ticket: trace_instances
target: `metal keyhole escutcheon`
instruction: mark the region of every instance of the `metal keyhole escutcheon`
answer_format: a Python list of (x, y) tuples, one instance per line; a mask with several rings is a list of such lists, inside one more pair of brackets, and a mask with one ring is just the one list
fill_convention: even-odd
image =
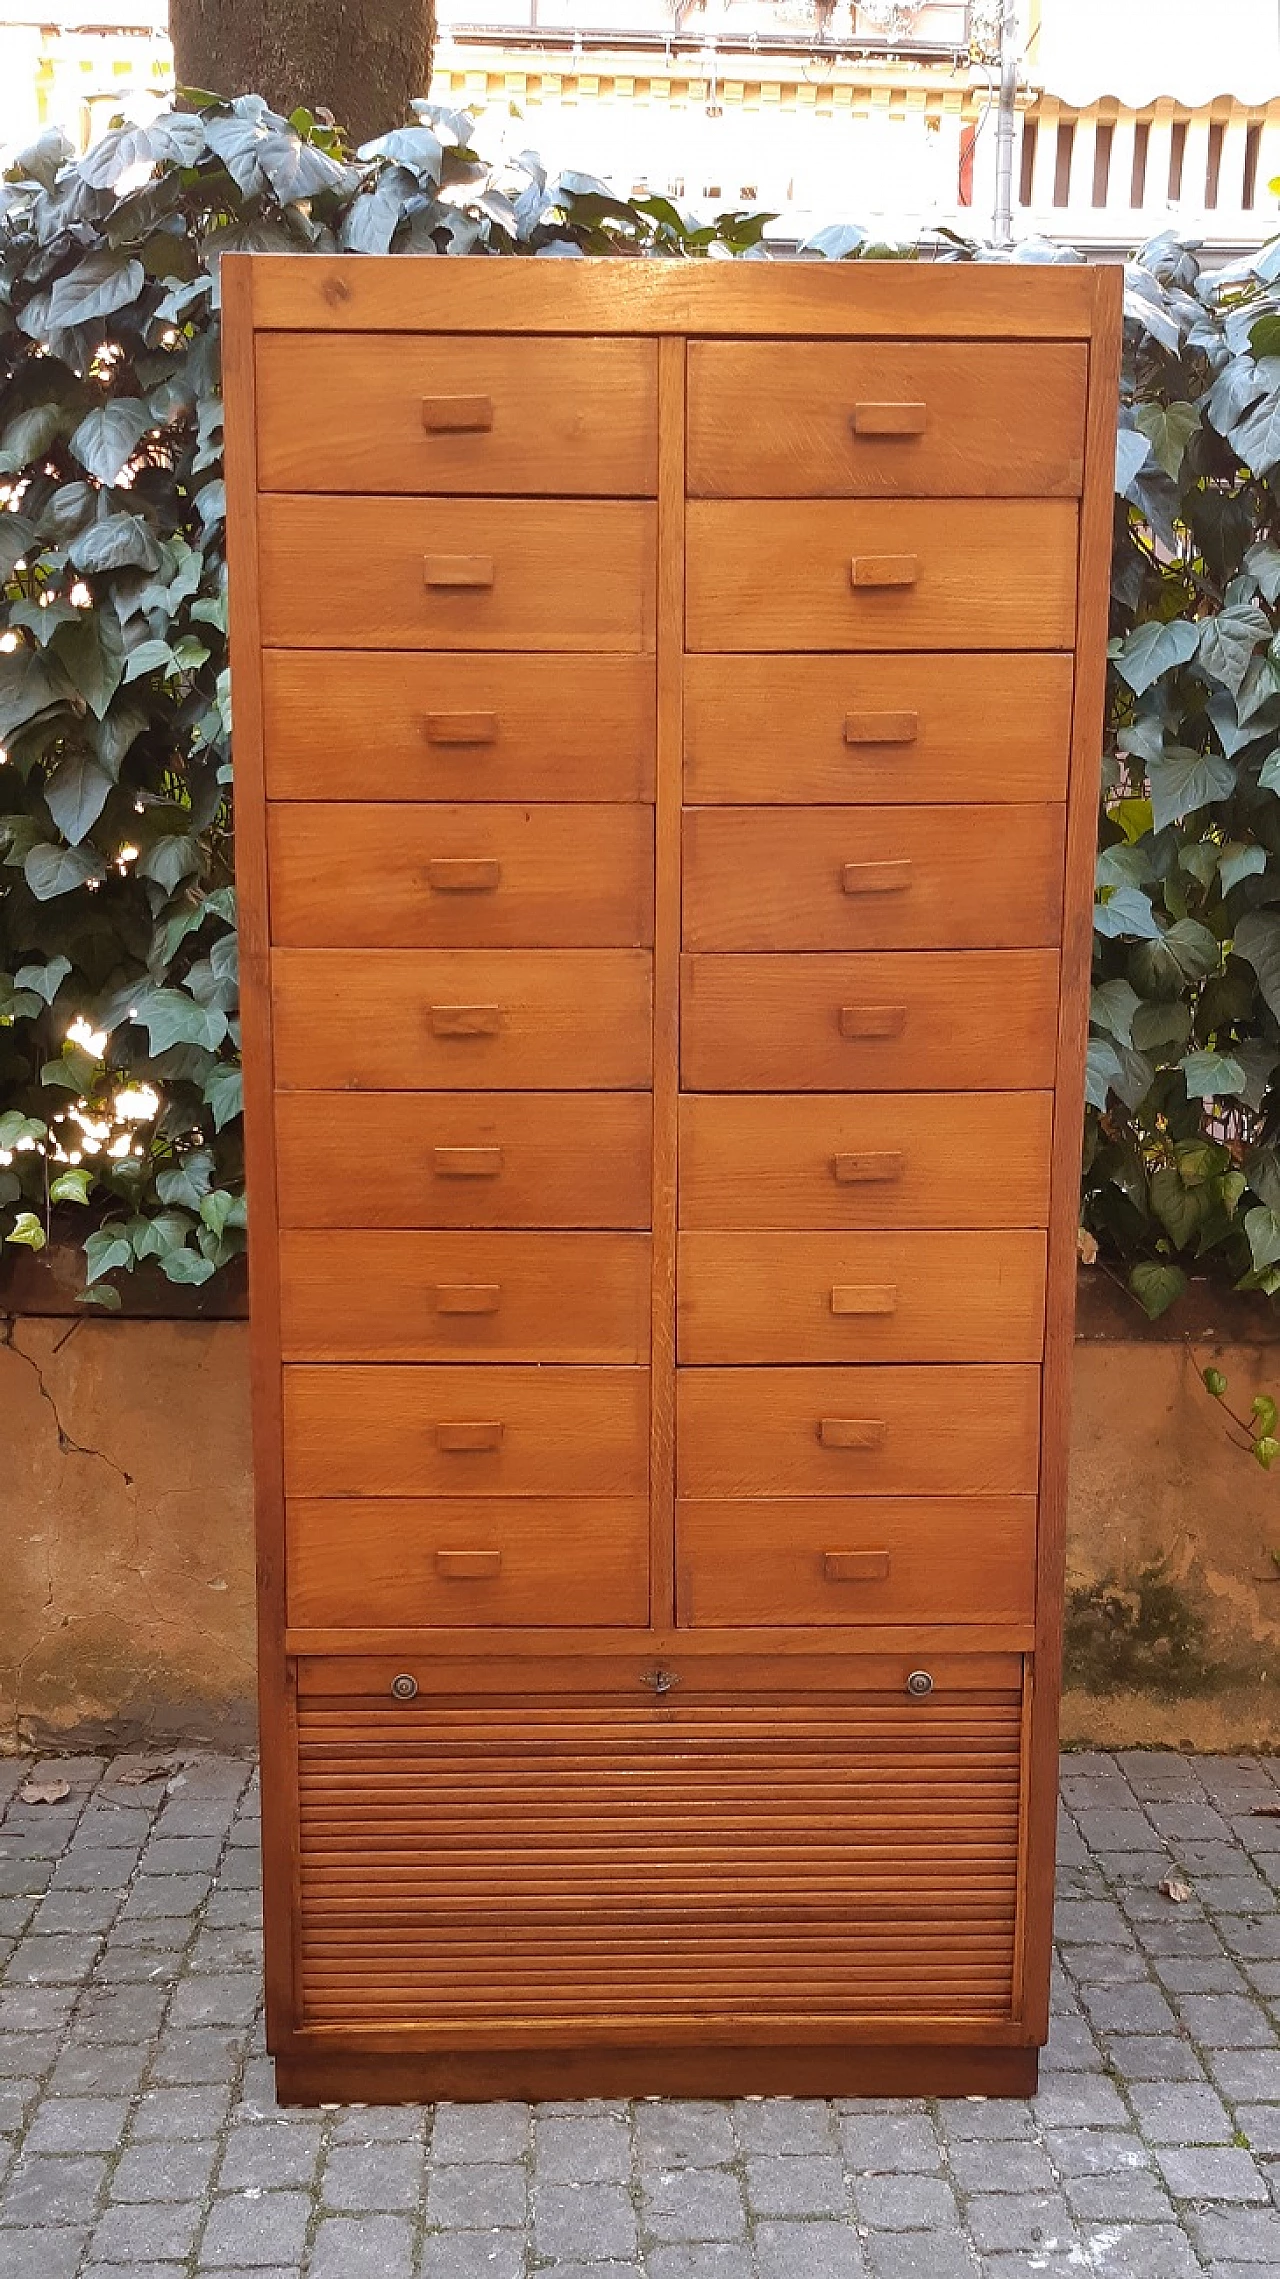
[(658, 1667), (642, 1673), (641, 1682), (658, 1695), (666, 1694), (680, 1682), (679, 1673), (663, 1667)]
[(934, 1688), (934, 1679), (928, 1671), (916, 1670), (909, 1674), (906, 1683), (906, 1690), (912, 1697), (922, 1699), (931, 1694)]
[(399, 1673), (392, 1679), (390, 1690), (395, 1699), (406, 1702), (414, 1699), (418, 1693), (418, 1682), (411, 1673)]

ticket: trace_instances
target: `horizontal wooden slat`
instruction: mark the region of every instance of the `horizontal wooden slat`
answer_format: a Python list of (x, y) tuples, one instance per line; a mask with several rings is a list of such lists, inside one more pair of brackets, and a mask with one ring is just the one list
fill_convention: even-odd
[[(441, 1498), (435, 1499), (292, 1499), (287, 1510), (287, 1619), (297, 1624), (473, 1624), (497, 1626), (579, 1621), (599, 1625), (644, 1623), (648, 1610), (648, 1505), (644, 1499)], [(467, 1552), (490, 1552), (490, 1572), (448, 1571), (447, 1558), (464, 1559)]]
[(678, 1619), (684, 1624), (826, 1624), (852, 1626), (872, 1621), (929, 1619), (942, 1606), (953, 1621), (1024, 1624), (1034, 1616), (1036, 1498), (1027, 1497), (958, 1497), (947, 1499), (824, 1498), (760, 1501), (681, 1501), (677, 1508)]
[(1040, 1374), (1034, 1366), (686, 1368), (678, 1372), (678, 1483), (681, 1496), (707, 1498), (1018, 1495), (1034, 1494), (1038, 1473)]

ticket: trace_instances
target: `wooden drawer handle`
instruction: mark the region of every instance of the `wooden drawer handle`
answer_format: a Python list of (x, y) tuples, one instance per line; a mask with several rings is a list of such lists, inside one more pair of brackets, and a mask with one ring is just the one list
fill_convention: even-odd
[(426, 714), (422, 722), (424, 738), (428, 744), (447, 746), (477, 746), (495, 742), (498, 730), (498, 721), (495, 713), (458, 711)]
[(890, 1555), (885, 1549), (864, 1551), (828, 1551), (823, 1554), (823, 1567), (825, 1578), (831, 1582), (867, 1582), (887, 1579), (890, 1571)]
[(837, 1153), (832, 1160), (832, 1173), (836, 1182), (842, 1184), (890, 1183), (901, 1179), (905, 1166), (905, 1156), (900, 1151), (861, 1151)]
[(483, 432), (492, 430), (494, 417), (492, 398), (481, 395), (449, 395), (422, 398), (422, 424), (427, 433)]
[(830, 1417), (820, 1419), (817, 1426), (817, 1437), (821, 1445), (834, 1449), (867, 1451), (883, 1447), (887, 1437), (887, 1420)]
[(850, 567), (851, 583), (854, 588), (901, 588), (916, 585), (919, 575), (919, 557), (913, 554), (853, 556)]
[(886, 1316), (896, 1312), (898, 1295), (896, 1285), (837, 1285), (832, 1287), (830, 1295), (830, 1311), (836, 1316)]
[(490, 1178), (499, 1176), (503, 1167), (503, 1150), (499, 1147), (437, 1146), (432, 1149), (432, 1169), (437, 1176), (444, 1178)]
[(889, 894), (907, 890), (911, 885), (912, 865), (908, 859), (854, 862), (844, 864), (841, 876), (842, 891), (848, 896)]
[(878, 744), (903, 744), (915, 741), (918, 734), (918, 712), (905, 710), (846, 714), (842, 734), (847, 745)]
[(434, 1300), (437, 1313), (452, 1315), (479, 1315), (497, 1313), (500, 1303), (501, 1285), (439, 1284), (434, 1286)]
[(906, 1021), (906, 1008), (901, 1006), (868, 1006), (846, 1005), (839, 1008), (838, 1023), (841, 1037), (847, 1040), (861, 1040), (894, 1038), (903, 1034)]
[(497, 1451), (501, 1446), (504, 1434), (504, 1424), (499, 1421), (469, 1421), (465, 1422), (440, 1422), (434, 1426), (434, 1439), (436, 1447), (441, 1453), (471, 1453)]
[(494, 567), (492, 558), (478, 555), (464, 556), (429, 555), (424, 558), (424, 583), (428, 589), (468, 589), (491, 588), (494, 583)]
[(467, 1580), (495, 1577), (501, 1572), (502, 1553), (495, 1549), (483, 1550), (436, 1550), (433, 1561), (437, 1572), (442, 1578)]
[(851, 426), (855, 435), (882, 437), (909, 437), (924, 434), (926, 426), (926, 407), (922, 402), (856, 403), (851, 418)]
[(501, 1009), (495, 1005), (458, 1005), (434, 1004), (429, 1007), (428, 1014), (431, 1030), (436, 1036), (461, 1038), (497, 1035), (501, 1026)]
[(501, 864), (493, 858), (437, 858), (429, 860), (426, 870), (427, 882), (432, 891), (452, 893), (488, 892), (497, 889), (501, 878)]

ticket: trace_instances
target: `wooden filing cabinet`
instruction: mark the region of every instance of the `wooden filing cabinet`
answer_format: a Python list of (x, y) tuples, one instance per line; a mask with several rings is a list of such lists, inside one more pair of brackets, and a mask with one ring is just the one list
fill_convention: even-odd
[(284, 2097), (1028, 2090), (1047, 2023), (1065, 1447), (1119, 320), (1119, 272), (1087, 268), (225, 258), (223, 276), (258, 1489), (269, 2015)]

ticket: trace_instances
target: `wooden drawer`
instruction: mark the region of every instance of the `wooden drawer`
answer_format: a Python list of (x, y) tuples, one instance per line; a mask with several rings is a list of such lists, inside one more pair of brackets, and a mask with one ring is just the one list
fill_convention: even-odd
[(632, 1497), (647, 1493), (649, 1451), (649, 1372), (637, 1368), (406, 1367), (386, 1366), (288, 1367), (283, 1372), (285, 1485), (295, 1497)]
[(971, 1497), (940, 1499), (875, 1498), (754, 1501), (681, 1501), (677, 1511), (677, 1605), (680, 1624), (787, 1625), (920, 1622), (1029, 1624), (1034, 1619), (1036, 1515), (1035, 1497)]
[(680, 1236), (677, 1335), (679, 1358), (687, 1364), (829, 1361), (1039, 1361), (1043, 1347), (1045, 1235), (1037, 1230), (1003, 1230), (997, 1233), (925, 1231), (845, 1234), (691, 1232)]
[(271, 956), (276, 1081), (284, 1088), (383, 1090), (548, 1088), (564, 1090), (635, 1089), (648, 1085), (651, 1065), (651, 959), (645, 951), (443, 952), (281, 950)]
[(1077, 494), (1081, 490), (1087, 353), (1084, 343), (863, 342), (691, 342), (688, 354), (688, 486), (691, 493), (711, 496), (938, 495), (1027, 497)]
[[(866, 814), (844, 806), (787, 811), (727, 806), (687, 810), (684, 819), (683, 941), (688, 950), (741, 950), (1018, 947), (1057, 943), (1061, 929), (1065, 814), (1062, 806), (880, 807)], [(317, 919), (324, 904), (315, 889)]]
[(633, 339), (312, 333), (260, 334), (256, 343), (258, 482), (262, 491), (651, 495), (656, 489), (656, 342)]
[(1052, 652), (1019, 655), (688, 656), (684, 668), (685, 799), (692, 804), (956, 804), (967, 802), (1041, 803), (1064, 800), (1067, 782), (1073, 674), (1071, 657)]
[(653, 815), (643, 805), (407, 805), (276, 804), (268, 813), (272, 938), (285, 945), (323, 947), (626, 947), (653, 942)]
[(632, 1232), (548, 1233), (474, 1231), (414, 1232), (285, 1230), (280, 1235), (281, 1331), (283, 1354), (289, 1360), (456, 1360), (634, 1363), (649, 1358), (650, 1246), (647, 1235)]
[(1011, 1070), (1028, 1089), (1050, 1088), (1054, 1082), (1058, 1016), (1058, 956), (1052, 949), (848, 955), (695, 956), (682, 959), (681, 1057), (683, 1082), (691, 1091), (994, 1090), (1005, 1087)]
[[(696, 1229), (1047, 1226), (1053, 1099), (1051, 1092), (982, 1094), (886, 1094), (819, 1096), (686, 1095), (680, 1102), (679, 1209), (681, 1224)], [(999, 1161), (1000, 1180), (986, 1179), (982, 1168)]]
[(653, 648), (655, 510), (638, 502), (301, 497), (277, 494), (260, 499), (259, 540), (262, 639), (266, 646), (642, 652)]
[[(264, 767), (270, 800), (613, 801), (652, 800), (654, 789), (655, 685), (653, 660), (639, 656), (578, 656), (569, 668), (556, 656), (266, 650), (263, 654)], [(376, 765), (371, 763), (370, 720), (377, 721)], [(1001, 720), (992, 718), (989, 730), (997, 737)]]
[(693, 501), (687, 507), (686, 638), (692, 650), (1067, 649), (1075, 636), (1076, 508), (1071, 501), (709, 501)]
[(778, 1497), (1030, 1495), (1036, 1491), (1039, 1455), (1040, 1372), (1028, 1366), (876, 1367), (682, 1369), (677, 1376), (677, 1480), (681, 1497), (733, 1502)]
[(643, 1498), (472, 1498), (455, 1499), (292, 1499), (287, 1510), (287, 1618), (293, 1625), (357, 1626), (642, 1624), (649, 1614), (649, 1511)]
[[(276, 1097), (275, 1116), (280, 1221), (290, 1227), (557, 1227), (646, 1228), (651, 1213), (651, 1101), (638, 1093), (364, 1094), (282, 1092)], [(377, 1163), (376, 1177), (362, 1176), (362, 1167)]]

